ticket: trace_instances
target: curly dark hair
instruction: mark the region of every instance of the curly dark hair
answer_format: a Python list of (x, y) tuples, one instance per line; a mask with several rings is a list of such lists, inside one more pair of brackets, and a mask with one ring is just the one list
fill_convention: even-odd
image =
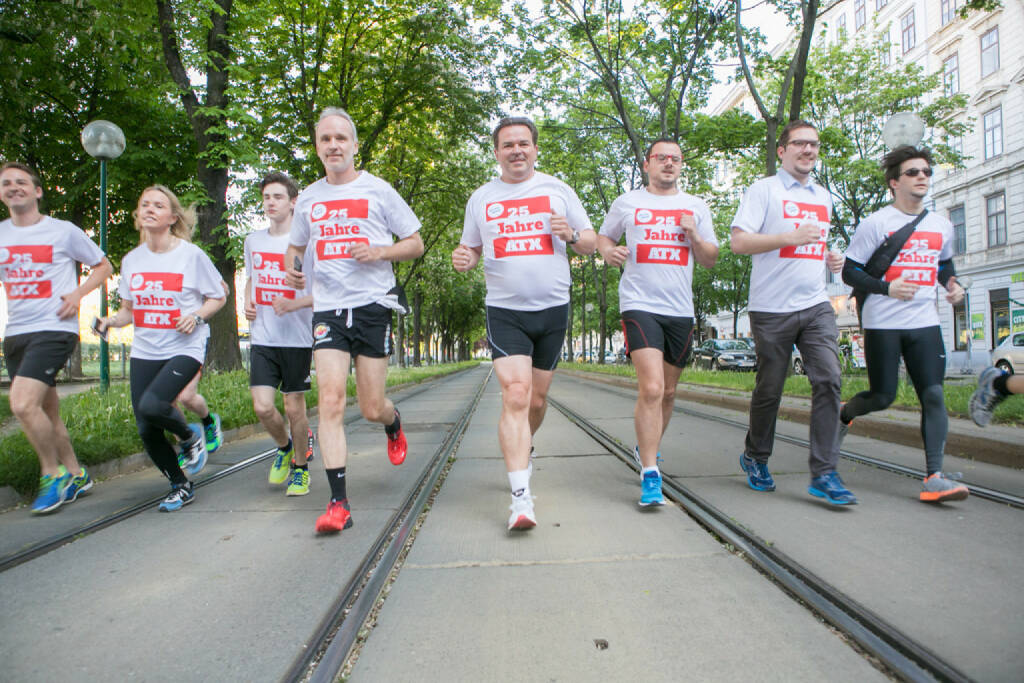
[(930, 167), (934, 165), (934, 161), (930, 151), (926, 148), (917, 148), (910, 145), (901, 145), (892, 150), (884, 156), (881, 163), (881, 167), (885, 174), (886, 184), (888, 187), (890, 182), (899, 179), (902, 163), (912, 159), (922, 159), (926, 161)]

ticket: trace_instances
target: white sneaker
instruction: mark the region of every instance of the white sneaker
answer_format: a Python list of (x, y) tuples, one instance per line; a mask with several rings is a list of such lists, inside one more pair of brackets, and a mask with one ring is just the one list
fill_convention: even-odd
[(526, 530), (535, 527), (537, 523), (534, 511), (533, 501), (534, 497), (528, 493), (524, 493), (519, 496), (512, 496), (512, 503), (510, 506), (511, 514), (508, 524), (508, 530)]

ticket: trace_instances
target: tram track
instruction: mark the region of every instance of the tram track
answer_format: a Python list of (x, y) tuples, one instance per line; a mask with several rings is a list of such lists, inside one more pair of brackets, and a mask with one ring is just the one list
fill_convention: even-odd
[[(969, 677), (931, 650), (909, 636), (883, 618), (780, 550), (748, 530), (675, 478), (663, 473), (663, 492), (719, 540), (744, 556), (760, 571), (883, 664), (901, 679), (913, 681), (935, 680), (953, 682), (970, 681)], [(563, 403), (548, 396), (549, 403), (609, 452), (617, 457), (633, 470), (638, 471), (630, 449), (612, 436)]]
[[(88, 523), (71, 528), (29, 545), (0, 558), (0, 573), (4, 572), (55, 550), (74, 541), (102, 530), (154, 508), (163, 500), (167, 492), (162, 492), (158, 495), (127, 506)], [(276, 452), (276, 447), (255, 453), (217, 472), (213, 472), (195, 480), (194, 484), (196, 488), (201, 488), (238, 473), (252, 466), (272, 458)], [(426, 381), (404, 393), (400, 398), (392, 399), (398, 405), (417, 396), (433, 387), (434, 381)], [(353, 409), (346, 412), (344, 423), (348, 425), (361, 418), (358, 410)], [(447, 379), (460, 375), (464, 370), (437, 379)]]

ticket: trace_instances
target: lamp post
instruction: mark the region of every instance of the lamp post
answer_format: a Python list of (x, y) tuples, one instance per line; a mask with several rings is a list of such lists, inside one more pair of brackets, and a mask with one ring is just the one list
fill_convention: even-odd
[(961, 369), (961, 374), (973, 374), (972, 360), (973, 330), (970, 307), (969, 290), (974, 281), (970, 276), (957, 277), (957, 281), (964, 291), (964, 299), (965, 321), (967, 330), (966, 351), (966, 355), (964, 364)]
[[(100, 160), (100, 248), (106, 255), (107, 249), (106, 165), (106, 161), (118, 158), (125, 150), (125, 137), (122, 131), (117, 125), (105, 120), (94, 120), (84, 127), (81, 134), (81, 142), (86, 152), (91, 156)], [(106, 340), (100, 339), (100, 386), (102, 393), (109, 389), (109, 348)], [(105, 281), (100, 287), (100, 315), (104, 317), (108, 314), (107, 294), (107, 286)]]

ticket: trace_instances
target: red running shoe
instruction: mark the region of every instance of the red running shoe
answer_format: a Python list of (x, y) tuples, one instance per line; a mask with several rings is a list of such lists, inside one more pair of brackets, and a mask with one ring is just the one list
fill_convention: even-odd
[(334, 502), (329, 503), (325, 513), (319, 517), (316, 523), (316, 529), (317, 533), (336, 533), (353, 526), (349, 505), (347, 499), (342, 501)]
[[(407, 453), (407, 441), (404, 434), (404, 430), (400, 427), (397, 433), (393, 435), (387, 435), (388, 440), (387, 449), (390, 462), (396, 466), (401, 465), (405, 460)], [(400, 417), (396, 408), (396, 417)]]

